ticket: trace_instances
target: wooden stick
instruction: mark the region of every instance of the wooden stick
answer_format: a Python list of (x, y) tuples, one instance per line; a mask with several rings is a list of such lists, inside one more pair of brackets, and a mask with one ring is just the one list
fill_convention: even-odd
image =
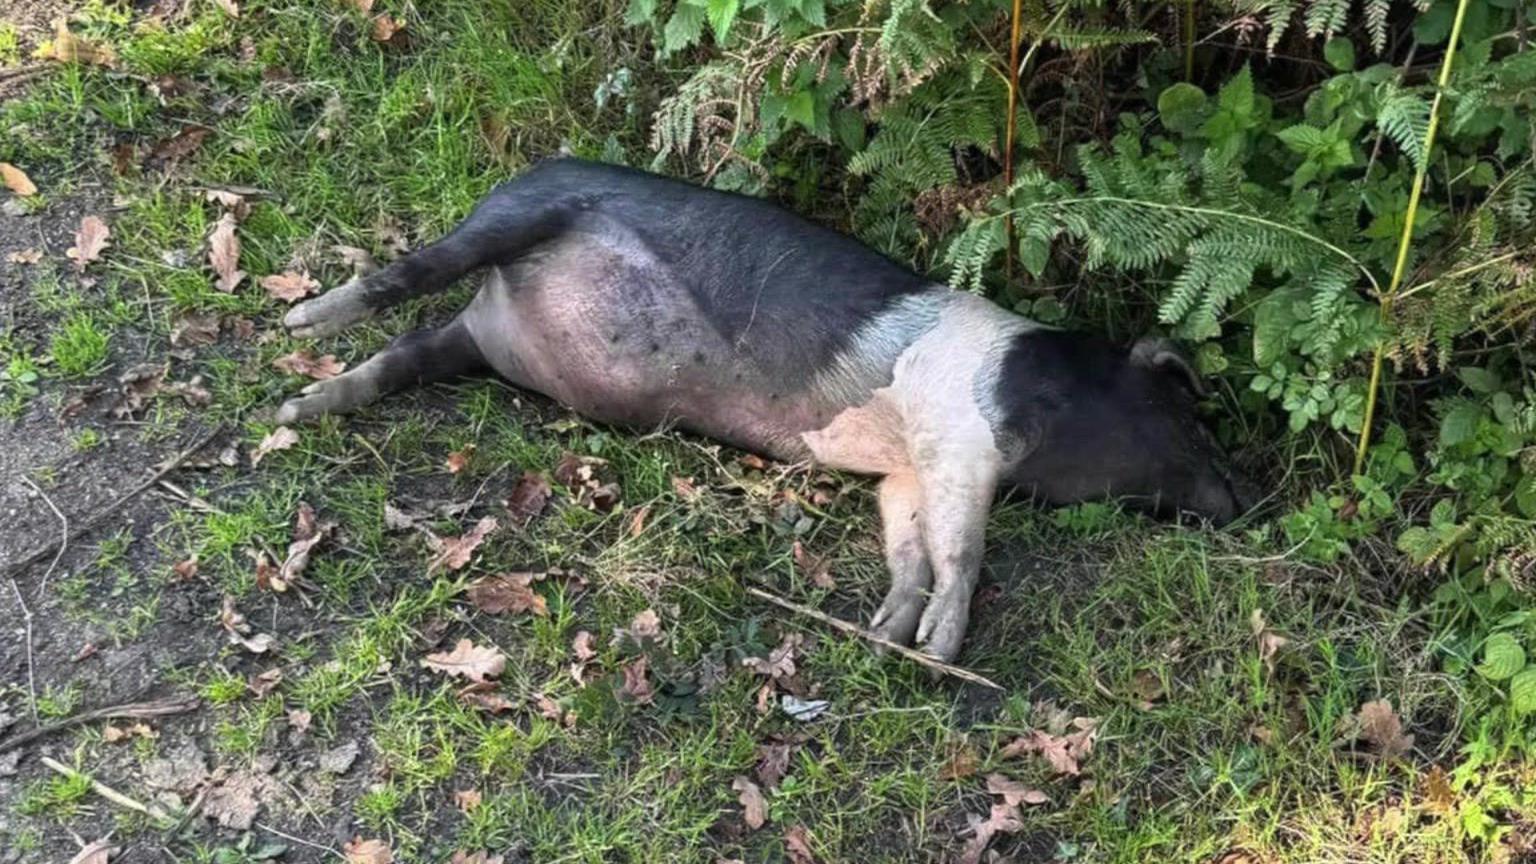
[[(66, 543), (76, 538), (147, 490), (212, 441), (215, 437), (223, 432), (224, 427), (220, 425), (164, 464), (148, 479), (85, 519), (62, 539)], [(52, 541), (4, 567), (6, 575), (15, 575), (54, 552), (60, 545), (60, 541)]]
[(104, 784), (97, 780), (51, 758), (44, 756), (39, 759), (42, 764), (57, 773), (71, 778), (82, 777), (89, 781), (93, 790), (102, 797), (120, 806), (143, 814), (158, 822), (164, 823), (171, 822), (174, 817), (159, 805), (152, 802), (146, 805)]
[(931, 670), (966, 681), (1001, 691), (1006, 689), (989, 679), (969, 670), (943, 662), (921, 652), (884, 638), (855, 624), (834, 617), (815, 609), (779, 597), (759, 588), (749, 586), (746, 590), (750, 594), (791, 611), (814, 619), (843, 632), (857, 636), (876, 645), (895, 652)]
[(39, 599), (43, 597), (49, 580), (55, 571), (59, 562), (67, 550), (70, 536), (70, 530), (68, 518), (63, 513), (48, 494), (29, 477), (24, 476), (22, 480), (35, 492), (40, 496), (56, 516), (60, 523), (60, 539), (55, 553), (47, 569), (39, 583), (38, 589), (34, 596)]
[(9, 581), (22, 613), (25, 631), (25, 640), (27, 671), (27, 678), (29, 693), (29, 707), (35, 727), (40, 723), (37, 708), (37, 693), (35, 683), (35, 669), (33, 645), (33, 614), (25, 601), (22, 593), (15, 579), (10, 577)]
[(200, 703), (199, 698), (183, 696), (147, 702), (113, 705), (84, 712), (19, 734), (0, 742), (0, 753), (4, 752), (61, 730), (97, 720), (130, 718), (137, 719), (166, 716), (193, 711)]

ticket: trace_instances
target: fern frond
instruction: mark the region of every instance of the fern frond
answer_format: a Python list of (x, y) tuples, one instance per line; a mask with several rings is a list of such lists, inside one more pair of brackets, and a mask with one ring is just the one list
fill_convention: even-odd
[(1430, 110), (1430, 105), (1417, 94), (1393, 88), (1384, 98), (1378, 111), (1377, 124), (1411, 160), (1416, 168), (1421, 167), (1424, 159), (1424, 143), (1428, 133)]

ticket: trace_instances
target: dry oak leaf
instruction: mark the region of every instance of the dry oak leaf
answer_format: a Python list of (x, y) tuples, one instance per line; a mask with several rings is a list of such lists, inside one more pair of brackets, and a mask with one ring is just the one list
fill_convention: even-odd
[(542, 474), (525, 472), (519, 479), (506, 502), (506, 508), (515, 527), (526, 527), (531, 521), (542, 513), (552, 492), (551, 488), (547, 480)]
[(792, 556), (796, 569), (805, 574), (815, 587), (830, 590), (836, 587), (835, 581), (830, 574), (830, 564), (824, 556), (813, 555), (805, 549), (802, 541), (796, 540), (792, 546)]
[(370, 34), (373, 41), (384, 43), (391, 42), (405, 27), (404, 22), (394, 18), (387, 13), (374, 17), (372, 22)]
[(1006, 805), (1015, 806), (1022, 804), (1036, 805), (1047, 803), (1050, 798), (1041, 790), (1029, 787), (998, 773), (992, 773), (987, 778), (987, 789), (989, 793), (1002, 796)]
[(305, 501), (298, 504), (292, 540), (287, 549), (286, 556), (276, 573), (270, 576), (269, 581), (271, 590), (281, 592), (303, 575), (314, 547), (333, 533), (336, 524), (331, 522), (319, 522), (312, 507)]
[(816, 864), (816, 860), (810, 845), (809, 836), (806, 828), (802, 825), (797, 825), (787, 828), (784, 834), (785, 851), (791, 864)]
[(265, 456), (274, 451), (289, 449), (299, 442), (298, 433), (286, 426), (279, 426), (263, 438), (256, 448), (251, 451), (250, 458), (253, 466), (258, 465)]
[(47, 43), (38, 50), (37, 56), (66, 63), (75, 63), (111, 66), (116, 60), (115, 52), (109, 45), (94, 43), (76, 36), (69, 29), (66, 19), (61, 17), (55, 20), (55, 36), (51, 43)]
[(479, 807), (483, 800), (482, 793), (474, 789), (464, 789), (454, 791), (454, 798), (457, 808), (462, 812), (467, 813)]
[(320, 283), (311, 277), (307, 271), (302, 273), (289, 270), (262, 278), (260, 284), (270, 298), (292, 303), (313, 293), (320, 287)]
[(207, 313), (187, 312), (178, 316), (173, 323), (170, 338), (171, 344), (175, 347), (190, 347), (211, 344), (217, 340), (220, 327), (220, 315), (212, 312)]
[(497, 714), (512, 710), (518, 706), (495, 691), (497, 686), (492, 682), (482, 682), (468, 685), (457, 692), (457, 698), (462, 702), (468, 705), (479, 708), (493, 714)]
[(1405, 755), (1413, 747), (1414, 735), (1403, 735), (1401, 721), (1388, 699), (1380, 699), (1362, 704), (1357, 716), (1360, 730), (1359, 737), (1374, 746), (1383, 757), (1391, 758)]
[(795, 655), (803, 638), (797, 633), (788, 633), (783, 638), (780, 645), (772, 650), (767, 658), (755, 657), (747, 657), (742, 660), (742, 665), (757, 674), (765, 676), (775, 681), (792, 677), (796, 673)]
[(466, 469), (476, 449), (475, 445), (471, 443), (456, 451), (451, 452), (446, 459), (444, 467), (448, 473), (457, 475)]
[(172, 570), (178, 582), (190, 581), (196, 577), (199, 563), (196, 555), (173, 565)]
[(732, 790), (738, 793), (738, 800), (743, 808), (743, 819), (748, 828), (752, 830), (760, 829), (767, 821), (768, 805), (759, 787), (750, 778), (739, 774), (732, 782)]
[(1028, 735), (1019, 738), (1004, 747), (1000, 757), (1010, 758), (1029, 753), (1039, 753), (1057, 773), (1074, 776), (1080, 774), (1080, 763), (1091, 754), (1097, 735), (1097, 720), (1092, 718), (1076, 717), (1070, 723), (1077, 731), (1063, 735), (1055, 735), (1042, 730), (1034, 730)]
[(110, 244), (110, 230), (106, 223), (94, 215), (86, 215), (82, 220), (76, 234), (75, 245), (67, 250), (66, 255), (75, 261), (74, 267), (77, 272), (83, 272), (88, 264), (98, 259), (103, 250)]
[(235, 597), (226, 594), (223, 599), (220, 618), (221, 624), (227, 632), (231, 642), (240, 644), (252, 653), (264, 653), (271, 649), (275, 639), (268, 634), (258, 633), (253, 636), (249, 635), (252, 629), (244, 615), (235, 609)]
[(149, 154), (150, 159), (168, 162), (175, 162), (185, 158), (198, 150), (211, 131), (208, 127), (189, 124), (185, 124), (176, 134), (160, 141), (152, 148)]
[(211, 266), (218, 277), (215, 288), (224, 293), (232, 293), (247, 274), (238, 269), (240, 253), (240, 242), (236, 234), (236, 219), (233, 214), (226, 212), (220, 218), (210, 236), (208, 258)]
[(272, 363), (272, 367), (289, 374), (307, 377), (318, 381), (333, 378), (346, 369), (346, 363), (339, 361), (332, 353), (317, 357), (309, 349), (300, 349), (277, 358)]
[(1275, 657), (1279, 650), (1289, 644), (1290, 640), (1269, 628), (1261, 608), (1255, 608), (1250, 617), (1250, 628), (1258, 644), (1260, 659), (1271, 673), (1274, 669)]
[(989, 816), (984, 820), (974, 814), (969, 817), (974, 823), (974, 836), (965, 846), (956, 860), (957, 864), (978, 864), (994, 836), (999, 833), (1016, 833), (1023, 827), (1017, 806), (1005, 802), (992, 805)]
[(951, 757), (941, 768), (938, 773), (938, 780), (947, 781), (960, 779), (974, 775), (979, 767), (979, 761), (975, 750), (967, 745), (961, 745), (953, 749)]
[(108, 838), (103, 838), (86, 845), (70, 860), (68, 864), (107, 864), (111, 857), (120, 851), (119, 847), (111, 845)]
[(583, 662), (590, 661), (596, 657), (597, 653), (594, 647), (595, 639), (592, 633), (581, 629), (574, 638), (572, 645), (573, 651), (577, 660)]
[(428, 565), (428, 574), (441, 567), (455, 571), (460, 569), (469, 563), (476, 549), (483, 543), (487, 536), (497, 528), (499, 523), (494, 517), (482, 517), (466, 534), (459, 537), (435, 538), (436, 554)]
[(16, 195), (22, 197), (28, 197), (36, 194), (37, 188), (24, 171), (9, 162), (0, 162), (0, 181)]
[(531, 588), (532, 583), (544, 575), (525, 572), (513, 572), (481, 578), (468, 587), (467, 592), (469, 599), (479, 610), (488, 614), (522, 613), (530, 611), (539, 616), (548, 616), (546, 600)]
[(29, 265), (38, 263), (43, 257), (41, 250), (34, 248), (28, 248), (21, 250), (12, 252), (7, 254), (6, 259), (8, 263), (23, 265)]
[(478, 850), (472, 853), (461, 850), (456, 850), (450, 859), (449, 864), (504, 864), (504, 855), (491, 855), (485, 850)]
[(248, 689), (258, 698), (264, 697), (274, 690), (282, 681), (284, 676), (281, 667), (274, 667), (249, 678), (247, 682)]
[(477, 646), (470, 639), (460, 639), (452, 651), (430, 654), (422, 662), (422, 666), (456, 677), (461, 677), (476, 684), (500, 675), (505, 667), (506, 659), (497, 649)]
[(375, 839), (364, 839), (356, 835), (354, 839), (345, 844), (343, 850), (347, 864), (393, 864), (393, 853), (389, 846), (381, 840)]
[(643, 655), (622, 667), (623, 682), (622, 693), (634, 704), (640, 705), (652, 703), (654, 697), (654, 692), (648, 678), (648, 659)]

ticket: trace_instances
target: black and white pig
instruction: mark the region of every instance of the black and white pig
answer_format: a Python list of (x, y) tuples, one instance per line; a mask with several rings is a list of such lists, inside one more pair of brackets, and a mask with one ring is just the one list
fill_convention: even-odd
[(786, 462), (805, 461), (882, 478), (878, 493), (891, 586), (871, 625), (881, 635), (949, 661), (960, 649), (978, 576), (989, 507), (1000, 490), (1015, 489), (1056, 505), (1110, 496), (1168, 514), (1188, 513), (1225, 523), (1246, 506), (1220, 449), (1196, 417), (1202, 382), (1181, 355), (1162, 340), (1143, 340), (1127, 350), (1089, 336), (1046, 328), (982, 299), (929, 281), (860, 244), (761, 200), (704, 189), (634, 170), (561, 158), (540, 164), (494, 190), (454, 232), (374, 273), (294, 307), (284, 323), (298, 337), (330, 335), (404, 299), (442, 290), (474, 268), (492, 268), (473, 302), (448, 325), (407, 334), (347, 374), (310, 385), (277, 412), (282, 424), (359, 408), (394, 390), (490, 368), (518, 386), (538, 391), (595, 420), (635, 427), (679, 426)]

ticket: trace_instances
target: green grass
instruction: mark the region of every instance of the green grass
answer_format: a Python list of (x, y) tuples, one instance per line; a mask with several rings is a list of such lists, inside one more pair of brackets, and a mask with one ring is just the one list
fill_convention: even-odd
[[(749, 597), (751, 584), (853, 620), (868, 620), (884, 589), (872, 490), (866, 482), (832, 477), (833, 500), (813, 510), (784, 504), (786, 488), (806, 496), (819, 478), (748, 471), (710, 444), (676, 434), (637, 438), (547, 410), (502, 385), (482, 380), (398, 397), (353, 419), (326, 419), (253, 469), (212, 468), (184, 481), (216, 509), (176, 509), (154, 533), (163, 560), (148, 572), (116, 542), (57, 586), (73, 617), (102, 624), (117, 641), (197, 638), (211, 650), (165, 675), (202, 695), (212, 758), (240, 766), (285, 745), (290, 710), (311, 712), (310, 747), (364, 739), (380, 774), (338, 805), (407, 860), (444, 861), (454, 849), (516, 849), (533, 861), (784, 860), (784, 829), (803, 825), (821, 861), (936, 861), (959, 850), (967, 815), (989, 812), (984, 776), (998, 770), (1044, 790), (1051, 803), (1024, 810), (1024, 830), (997, 843), (1017, 860), (1210, 862), (1232, 848), (1254, 849), (1264, 862), (1451, 861), (1495, 854), (1471, 808), (1510, 828), (1536, 818), (1526, 762), (1486, 694), (1459, 692), (1441, 671), (1433, 609), (1411, 599), (1420, 588), (1351, 559), (1327, 572), (1285, 560), (1273, 527), (1225, 535), (1149, 524), (1097, 504), (1044, 514), (1014, 504), (997, 508), (990, 531), (1001, 594), (981, 605), (962, 662), (1000, 681), (1004, 696), (966, 689)], [(0, 407), (13, 414), (60, 378), (89, 378), (136, 344), (162, 357), (175, 316), (190, 310), (251, 317), (267, 341), (225, 341), (174, 363), (174, 380), (204, 374), (215, 402), (197, 413), (162, 395), (147, 416), (162, 431), (193, 419), (232, 422), (248, 450), (272, 429), (261, 414), (298, 386), (269, 363), (301, 345), (276, 331), (283, 310), (252, 283), (299, 260), (329, 289), (351, 275), (331, 246), (361, 246), (384, 258), (397, 224), (413, 245), (453, 225), (494, 182), (562, 143), (594, 155), (610, 140), (639, 157), (642, 129), (619, 103), (597, 109), (591, 91), (610, 68), (649, 61), (617, 25), (621, 5), (429, 3), (407, 14), (408, 48), (376, 45), (352, 6), (252, 0), (237, 23), (206, 3), (180, 24), (131, 26), (99, 5), (76, 30), (117, 46), (123, 72), (66, 67), (41, 78), (26, 97), (0, 106), (0, 158), (24, 165), (58, 197), (92, 171), (126, 202), (89, 290), (60, 269), (35, 281), (30, 300), (50, 322), (46, 348), (0, 337)], [(566, 451), (602, 456), (624, 491), (624, 509), (604, 515), (576, 506), (563, 491), (530, 529), (498, 531), (465, 573), (426, 573), (430, 552), (419, 533), (384, 531), (383, 505), (473, 500), (494, 515), (519, 471), (550, 471)], [(462, 637), (507, 655), (498, 691), (514, 708), (496, 716), (471, 709), (419, 662)], [(1101, 737), (1080, 778), (1056, 777), (1039, 759), (1004, 759), (1006, 743), (1042, 724), (1053, 708), (1100, 720)], [(822, 720), (801, 724), (756, 701), (763, 680), (740, 665), (792, 633), (804, 636), (798, 684), (833, 706)], [(315, 554), (303, 590), (277, 595), (257, 589), (252, 554), (283, 554), (300, 500), (338, 524), (338, 541)], [(201, 193), (211, 183), (257, 188), (240, 232), (245, 285), (224, 295), (198, 265), (218, 210)], [(463, 601), (463, 585), (481, 574), (555, 569), (582, 576), (584, 592), (555, 577), (537, 584), (550, 616), (486, 617)], [(150, 148), (192, 121), (216, 130), (182, 168), (114, 176), (96, 142), (108, 131)], [(1420, 737), (1409, 761), (1377, 761), (1340, 731), (1363, 702), (1387, 697)], [(618, 690), (633, 650), (609, 638), (646, 608), (661, 615), (667, 639), (650, 657), (656, 704), (630, 705)], [(769, 826), (743, 830), (732, 779), (752, 773), (762, 742), (793, 741), (787, 776), (769, 795)], [(397, 332), (462, 304), (463, 289), (314, 346), (355, 365)], [(70, 816), (84, 796), (74, 781), (52, 781), (26, 794), (13, 844)], [(280, 634), (272, 654), (253, 658), (222, 637), (217, 606), (227, 592), (256, 628)], [(1429, 764), (1451, 770), (1461, 808), (1453, 818), (1429, 808), (1421, 791)], [(814, 588), (792, 564), (796, 540), (833, 562), (836, 589)], [(1266, 664), (1251, 624), (1257, 610), (1290, 643)], [(581, 630), (594, 634), (598, 657), (573, 678), (571, 642)], [(79, 707), (79, 690), (43, 693), (38, 712), (62, 717)], [(169, 564), (197, 555), (199, 586), (167, 588)], [(279, 666), (285, 680), (264, 699), (246, 689), (250, 675)], [(192, 86), (160, 103), (143, 82), (170, 73)], [(470, 470), (450, 479), (441, 468), (448, 453), (475, 443)], [(206, 837), (175, 842), (190, 860), (221, 860)], [(473, 519), (433, 512), (432, 530), (457, 535)], [(975, 774), (942, 778), (955, 752), (974, 754)], [(684, 501), (672, 489), (673, 476), (693, 477), (703, 494)], [(536, 697), (553, 698), (573, 725), (541, 716)], [(479, 790), (482, 804), (460, 814), (452, 792)], [(637, 537), (629, 521), (641, 506), (650, 514)], [(93, 450), (97, 433), (79, 432), (76, 447)], [(170, 617), (191, 595), (204, 604)]]

